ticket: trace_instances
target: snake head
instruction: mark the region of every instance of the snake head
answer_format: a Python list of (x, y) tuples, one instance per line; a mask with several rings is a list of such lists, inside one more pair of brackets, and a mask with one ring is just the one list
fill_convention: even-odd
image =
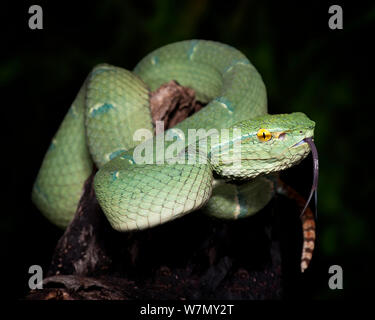
[[(249, 120), (239, 122), (232, 127), (228, 140), (220, 143), (221, 148), (215, 148), (211, 154), (211, 162), (216, 173), (225, 178), (232, 179), (245, 179), (254, 178), (260, 175), (276, 172), (286, 169), (298, 163), (308, 155), (310, 150), (309, 144), (304, 140), (308, 138), (313, 139), (315, 123), (302, 113), (298, 112), (297, 113), (273, 115), (266, 115)], [(226, 148), (223, 146), (231, 146)]]

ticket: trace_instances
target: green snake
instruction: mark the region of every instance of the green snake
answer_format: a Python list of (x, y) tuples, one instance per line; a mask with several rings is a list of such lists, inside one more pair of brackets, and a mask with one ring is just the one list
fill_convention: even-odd
[[(102, 209), (113, 228), (120, 231), (128, 231), (156, 226), (199, 209), (206, 214), (223, 219), (239, 219), (255, 214), (269, 202), (273, 195), (273, 186), (268, 177), (274, 173), (288, 168), (298, 163), (308, 155), (310, 149), (306, 139), (313, 138), (315, 123), (302, 113), (271, 115), (267, 113), (267, 99), (265, 86), (260, 75), (252, 64), (240, 51), (226, 44), (202, 40), (190, 40), (170, 44), (153, 51), (142, 59), (132, 71), (105, 64), (96, 66), (86, 79), (48, 148), (32, 190), (32, 200), (43, 214), (53, 223), (63, 228), (72, 220), (82, 193), (84, 183), (93, 171), (95, 165), (98, 169), (94, 181), (95, 194)], [(135, 132), (154, 132), (150, 109), (150, 92), (173, 79), (183, 86), (191, 88), (195, 91), (196, 99), (206, 106), (174, 127), (147, 139), (135, 139)], [(192, 129), (200, 130), (204, 133), (193, 139), (188, 139)], [(207, 151), (200, 145), (201, 140), (206, 142)], [(157, 141), (164, 141), (164, 146), (157, 145)], [(146, 162), (144, 155), (151, 149)], [(214, 138), (209, 132), (216, 132)]]

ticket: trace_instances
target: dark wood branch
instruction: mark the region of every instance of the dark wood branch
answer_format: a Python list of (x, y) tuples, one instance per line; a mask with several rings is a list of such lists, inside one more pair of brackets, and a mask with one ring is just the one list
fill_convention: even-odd
[(90, 275), (99, 271), (97, 270), (106, 270), (111, 263), (111, 259), (102, 244), (102, 239), (104, 232), (110, 228), (109, 224), (105, 218), (95, 196), (93, 185), (93, 181), (95, 173), (94, 171), (85, 183), (83, 194), (79, 202), (78, 208), (73, 219), (58, 242), (47, 275), (71, 274), (80, 275)]
[(171, 128), (192, 114), (200, 110), (204, 106), (195, 100), (195, 92), (190, 88), (184, 87), (180, 85), (175, 81), (170, 81), (151, 93), (150, 98), (150, 102), (152, 118), (154, 123), (157, 121), (164, 121), (164, 125), (165, 129)]

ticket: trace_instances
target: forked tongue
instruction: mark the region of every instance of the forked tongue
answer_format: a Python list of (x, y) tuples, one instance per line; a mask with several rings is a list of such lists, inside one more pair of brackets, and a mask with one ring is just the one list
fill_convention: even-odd
[(305, 138), (304, 141), (309, 144), (310, 149), (311, 149), (313, 161), (313, 181), (312, 186), (309, 197), (302, 211), (300, 216), (302, 217), (305, 211), (308, 206), (311, 199), (314, 193), (315, 193), (315, 218), (317, 218), (317, 196), (318, 178), (319, 170), (318, 153), (315, 145), (312, 139), (313, 138)]

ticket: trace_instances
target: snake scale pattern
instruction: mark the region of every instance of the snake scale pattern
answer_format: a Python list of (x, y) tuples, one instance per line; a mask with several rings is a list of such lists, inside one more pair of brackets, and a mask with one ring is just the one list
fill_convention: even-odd
[[(32, 200), (43, 214), (53, 223), (63, 228), (67, 226), (74, 215), (86, 180), (95, 166), (99, 169), (95, 177), (95, 192), (100, 205), (113, 228), (120, 231), (128, 231), (149, 228), (166, 222), (198, 209), (206, 214), (223, 219), (239, 219), (255, 214), (269, 202), (274, 193), (272, 178), (273, 173), (286, 169), (298, 163), (309, 154), (310, 149), (306, 139), (313, 139), (315, 123), (302, 113), (268, 115), (266, 89), (261, 77), (253, 65), (240, 51), (226, 44), (202, 40), (190, 40), (170, 44), (155, 50), (143, 58), (132, 71), (106, 64), (101, 64), (93, 68), (81, 88), (48, 148), (32, 190)], [(154, 138), (137, 141), (133, 137), (137, 130), (154, 130), (150, 112), (149, 97), (151, 92), (173, 79), (183, 86), (193, 88), (197, 100), (206, 105), (203, 109)], [(140, 151), (151, 147), (150, 163), (139, 163)], [(208, 133), (192, 141), (185, 138), (193, 128)], [(208, 132), (218, 132), (218, 140), (210, 139)], [(198, 143), (203, 140), (207, 141), (208, 153)], [(158, 138), (162, 138), (164, 146), (157, 145)]]

